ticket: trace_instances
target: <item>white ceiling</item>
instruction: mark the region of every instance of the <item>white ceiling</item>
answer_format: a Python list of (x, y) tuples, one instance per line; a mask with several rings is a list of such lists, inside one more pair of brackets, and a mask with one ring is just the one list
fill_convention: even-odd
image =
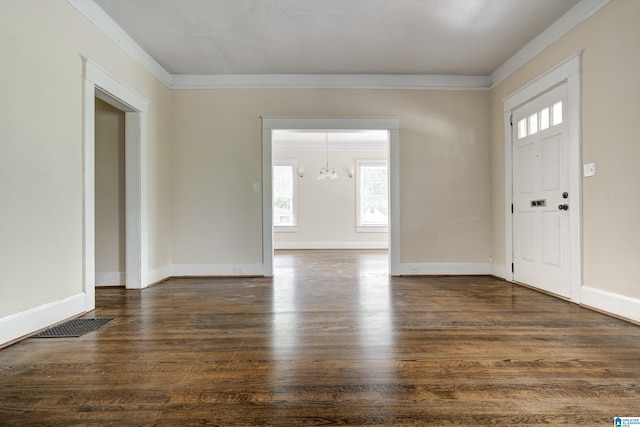
[(315, 74), (371, 74), (488, 76), (575, 5), (580, 0), (94, 0), (131, 38), (172, 75)]

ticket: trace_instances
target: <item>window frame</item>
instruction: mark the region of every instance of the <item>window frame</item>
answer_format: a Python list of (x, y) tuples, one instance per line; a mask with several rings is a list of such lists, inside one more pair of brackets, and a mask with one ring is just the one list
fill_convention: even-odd
[[(277, 166), (290, 166), (292, 171), (292, 186), (291, 209), (293, 220), (293, 225), (276, 225), (275, 204), (275, 199), (276, 195), (275, 188), (271, 190), (273, 195), (272, 198), (273, 222), (274, 232), (284, 233), (285, 232), (297, 232), (298, 218), (298, 185), (297, 179), (298, 175), (297, 159), (274, 159), (273, 164), (273, 169)], [(272, 172), (273, 180), (272, 186), (275, 187), (275, 172)]]
[(356, 199), (356, 232), (363, 233), (387, 233), (389, 230), (389, 217), (387, 213), (387, 225), (366, 224), (362, 224), (361, 212), (362, 194), (361, 196), (362, 172), (362, 168), (369, 166), (385, 166), (387, 171), (387, 202), (388, 212), (390, 207), (389, 192), (390, 181), (389, 172), (389, 163), (387, 159), (356, 159), (356, 181), (355, 185)]

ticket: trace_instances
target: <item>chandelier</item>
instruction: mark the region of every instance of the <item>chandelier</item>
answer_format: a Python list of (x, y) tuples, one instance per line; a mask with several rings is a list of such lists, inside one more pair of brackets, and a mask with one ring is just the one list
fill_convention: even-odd
[(328, 155), (329, 151), (328, 140), (328, 133), (325, 133), (326, 153), (326, 167), (322, 168), (321, 169), (317, 177), (317, 179), (321, 180), (322, 179), (336, 179), (339, 177), (338, 176), (334, 169), (329, 167)]

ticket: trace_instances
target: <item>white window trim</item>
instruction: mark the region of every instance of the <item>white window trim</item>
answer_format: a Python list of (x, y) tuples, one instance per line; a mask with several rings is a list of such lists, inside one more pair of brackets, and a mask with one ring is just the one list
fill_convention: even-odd
[[(292, 190), (293, 194), (292, 201), (292, 212), (294, 220), (295, 225), (291, 226), (280, 226), (274, 225), (274, 232), (281, 233), (293, 233), (297, 232), (298, 216), (298, 203), (297, 172), (298, 169), (297, 164), (297, 159), (277, 159), (273, 161), (273, 166), (292, 166)], [(274, 204), (272, 200), (272, 209)]]
[[(361, 205), (360, 183), (361, 175), (360, 170), (361, 166), (374, 165), (383, 165), (387, 166), (387, 175), (389, 172), (389, 167), (387, 159), (356, 159), (356, 232), (361, 233), (387, 233), (389, 229), (388, 225), (362, 225), (360, 219), (360, 203)], [(386, 182), (389, 186), (389, 174)]]

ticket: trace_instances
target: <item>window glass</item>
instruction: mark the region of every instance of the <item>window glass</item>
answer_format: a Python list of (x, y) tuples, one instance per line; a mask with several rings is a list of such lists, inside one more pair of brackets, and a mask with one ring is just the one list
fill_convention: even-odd
[(528, 119), (524, 118), (518, 121), (518, 139), (521, 139), (527, 136), (527, 120)]
[(296, 226), (295, 207), (295, 201), (294, 168), (294, 164), (275, 164), (273, 170), (273, 220), (274, 226)]
[(535, 113), (529, 116), (529, 133), (530, 135), (534, 134), (538, 132), (538, 115), (539, 114)]
[(543, 109), (540, 112), (540, 130), (544, 130), (549, 128), (550, 126), (550, 116), (549, 118), (550, 108), (548, 107)]
[(372, 163), (365, 163), (363, 162), (359, 164), (358, 173), (358, 189), (359, 193), (358, 202), (358, 226), (388, 226), (388, 170), (386, 162)]
[(561, 101), (556, 103), (552, 106), (552, 125), (557, 125), (561, 123), (562, 123), (563, 119), (562, 114), (562, 103)]

